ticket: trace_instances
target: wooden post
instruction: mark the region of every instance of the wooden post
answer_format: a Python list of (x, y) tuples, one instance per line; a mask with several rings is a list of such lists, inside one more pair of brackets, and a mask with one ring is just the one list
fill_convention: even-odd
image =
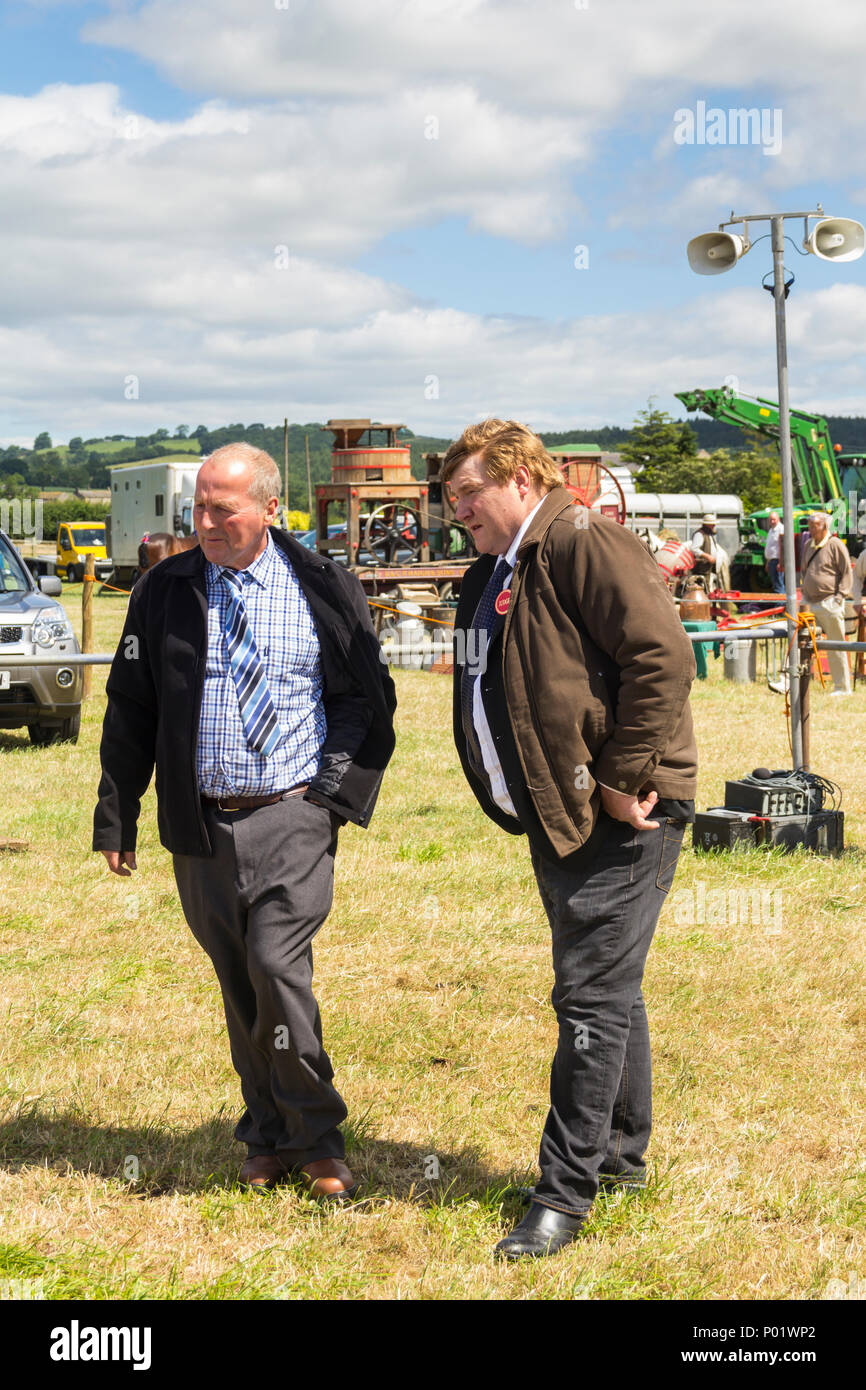
[(287, 514), (289, 509), (289, 466), (288, 443), (288, 424), (287, 417), (284, 417), (284, 506)]
[(802, 769), (808, 772), (810, 764), (810, 697), (812, 654), (811, 642), (805, 629), (800, 629), (798, 636), (800, 712), (803, 756)]
[[(854, 688), (856, 689), (858, 676), (862, 678), (866, 677), (866, 653), (858, 651), (855, 655), (854, 668)], [(860, 612), (857, 618), (857, 626), (856, 639), (858, 643), (866, 642), (866, 612)]]
[[(82, 601), (82, 651), (86, 653), (94, 651), (93, 638), (93, 599), (95, 575), (95, 563), (93, 554), (88, 554), (85, 559)], [(91, 693), (92, 667), (86, 664), (82, 669), (82, 699), (88, 698)]]
[(308, 435), (305, 434), (305, 448), (308, 496), (308, 510), (310, 515), (311, 523), (314, 524), (313, 519), (313, 506), (310, 473), (310, 460)]

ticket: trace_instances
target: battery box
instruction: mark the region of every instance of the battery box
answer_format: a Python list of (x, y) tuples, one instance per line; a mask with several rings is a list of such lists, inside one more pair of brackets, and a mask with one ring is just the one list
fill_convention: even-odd
[(789, 851), (799, 845), (823, 855), (838, 855), (844, 850), (844, 813), (840, 811), (822, 811), (815, 814), (759, 816), (753, 811), (733, 810), (729, 808), (709, 808), (707, 812), (696, 815), (693, 827), (693, 849), (702, 851), (743, 849), (751, 846), (780, 847)]
[(761, 844), (760, 833), (761, 823), (752, 812), (722, 808), (709, 808), (707, 812), (696, 814), (693, 826), (693, 849), (707, 851), (724, 849), (733, 850)]
[(823, 811), (814, 815), (770, 817), (760, 822), (763, 833), (762, 843), (768, 846), (778, 846), (788, 850), (800, 845), (823, 855), (840, 855), (844, 848), (844, 813), (840, 811)]

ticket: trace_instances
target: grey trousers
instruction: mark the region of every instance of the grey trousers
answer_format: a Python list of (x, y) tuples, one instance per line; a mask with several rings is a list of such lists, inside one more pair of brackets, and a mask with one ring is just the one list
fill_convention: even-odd
[(685, 822), (659, 816), (656, 830), (637, 830), (627, 823), (615, 821), (602, 810), (585, 848), (573, 854), (566, 870), (532, 852), (533, 867), (551, 927), (555, 983), (551, 998), (559, 1026), (559, 1038), (551, 1072), (550, 1107), (540, 1147), (536, 1201), (568, 1214), (584, 1214), (594, 1202), (601, 1173), (614, 1180), (642, 1179), (652, 1117), (650, 1033), (641, 988), (646, 958), (665, 897), (673, 881), (685, 830)]
[(312, 940), (331, 908), (339, 818), (296, 794), (274, 804), (246, 811), (224, 812), (206, 806), (204, 814), (215, 853), (212, 858), (174, 855), (173, 865), (183, 911), (191, 931), (213, 963), (222, 993), (233, 1065), (240, 1078), (245, 1110), (234, 1136), (248, 1146), (249, 1155), (277, 1152), (287, 1165), (296, 1166), (324, 1157), (344, 1157), (344, 1138), (337, 1127), (347, 1116), (346, 1106), (332, 1083), (333, 1071), (323, 1044), (319, 1010), (312, 992)]

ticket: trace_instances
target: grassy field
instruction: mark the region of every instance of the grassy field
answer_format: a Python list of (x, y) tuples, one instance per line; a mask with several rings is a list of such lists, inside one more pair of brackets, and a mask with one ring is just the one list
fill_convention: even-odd
[[(520, 1212), (505, 1189), (533, 1174), (554, 1042), (549, 935), (523, 841), (501, 834), (477, 809), (457, 765), (449, 733), (450, 681), (424, 673), (398, 672), (398, 745), (370, 831), (342, 830), (335, 907), (316, 944), (317, 993), (338, 1084), (349, 1105), (349, 1160), (366, 1185), (364, 1203), (326, 1215), (291, 1187), (257, 1198), (233, 1185), (243, 1153), (231, 1136), (240, 1105), (216, 982), (179, 911), (168, 855), (157, 842), (153, 793), (146, 797), (135, 878), (114, 879), (89, 848), (105, 670), (97, 667), (78, 745), (31, 749), (25, 733), (0, 734), (0, 836), (27, 839), (28, 852), (0, 854), (0, 1005), (3, 1017), (0, 1135), (0, 1278), (37, 1280), (46, 1297), (211, 1299), (356, 1298), (820, 1299), (843, 1284), (864, 1289), (864, 963), (866, 779), (862, 754), (866, 689), (845, 702), (813, 697), (813, 763), (844, 787), (849, 849), (841, 860), (762, 853), (707, 859), (686, 848), (651, 951), (645, 984), (655, 1057), (655, 1123), (647, 1193), (599, 1199), (586, 1237), (554, 1259), (500, 1267), (490, 1252)], [(721, 803), (725, 777), (788, 761), (781, 700), (763, 688), (725, 685), (714, 661), (693, 697), (702, 763), (698, 806)], [(112, 649), (120, 630), (125, 598), (97, 597), (97, 645)], [(69, 613), (79, 621), (79, 586), (63, 591)]]
[[(85, 445), (86, 453), (95, 452), (108, 457), (134, 444), (134, 439), (116, 440), (103, 439)], [(170, 446), (174, 452), (179, 454), (192, 453), (200, 453), (200, 439), (179, 439), (171, 438), (160, 442)], [(70, 451), (68, 444), (53, 444), (49, 450), (34, 451), (32, 457), (35, 463), (50, 453), (55, 453), (64, 461), (68, 460)], [(141, 460), (146, 463), (152, 460)]]
[[(171, 438), (159, 441), (161, 445), (170, 446), (174, 453), (200, 453), (200, 442), (198, 438)], [(115, 441), (106, 439), (85, 447), (91, 450), (108, 455), (129, 447), (135, 443), (134, 439)], [(141, 462), (149, 462), (157, 460), (146, 459)]]

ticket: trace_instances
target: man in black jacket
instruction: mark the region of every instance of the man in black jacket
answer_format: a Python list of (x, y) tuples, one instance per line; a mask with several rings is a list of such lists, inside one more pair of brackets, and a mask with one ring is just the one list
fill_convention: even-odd
[(126, 876), (134, 867), (140, 801), (155, 768), (160, 841), (171, 853), (183, 910), (192, 932), (213, 961), (223, 995), (232, 1056), (247, 1108), (234, 1133), (249, 1149), (240, 1179), (252, 1188), (272, 1187), (290, 1174), (301, 1178), (315, 1197), (343, 1200), (355, 1190), (338, 1127), (348, 1112), (335, 1088), (312, 987), (312, 939), (330, 911), (338, 830), (348, 820), (367, 827), (393, 747), (394, 688), (370, 621), (365, 595), (355, 577), (271, 526), (278, 503), (279, 473), (271, 456), (244, 443), (219, 449), (200, 467), (193, 515), (200, 547), (166, 559), (144, 575), (135, 588), (108, 681), (93, 848), (104, 853), (111, 871)]

